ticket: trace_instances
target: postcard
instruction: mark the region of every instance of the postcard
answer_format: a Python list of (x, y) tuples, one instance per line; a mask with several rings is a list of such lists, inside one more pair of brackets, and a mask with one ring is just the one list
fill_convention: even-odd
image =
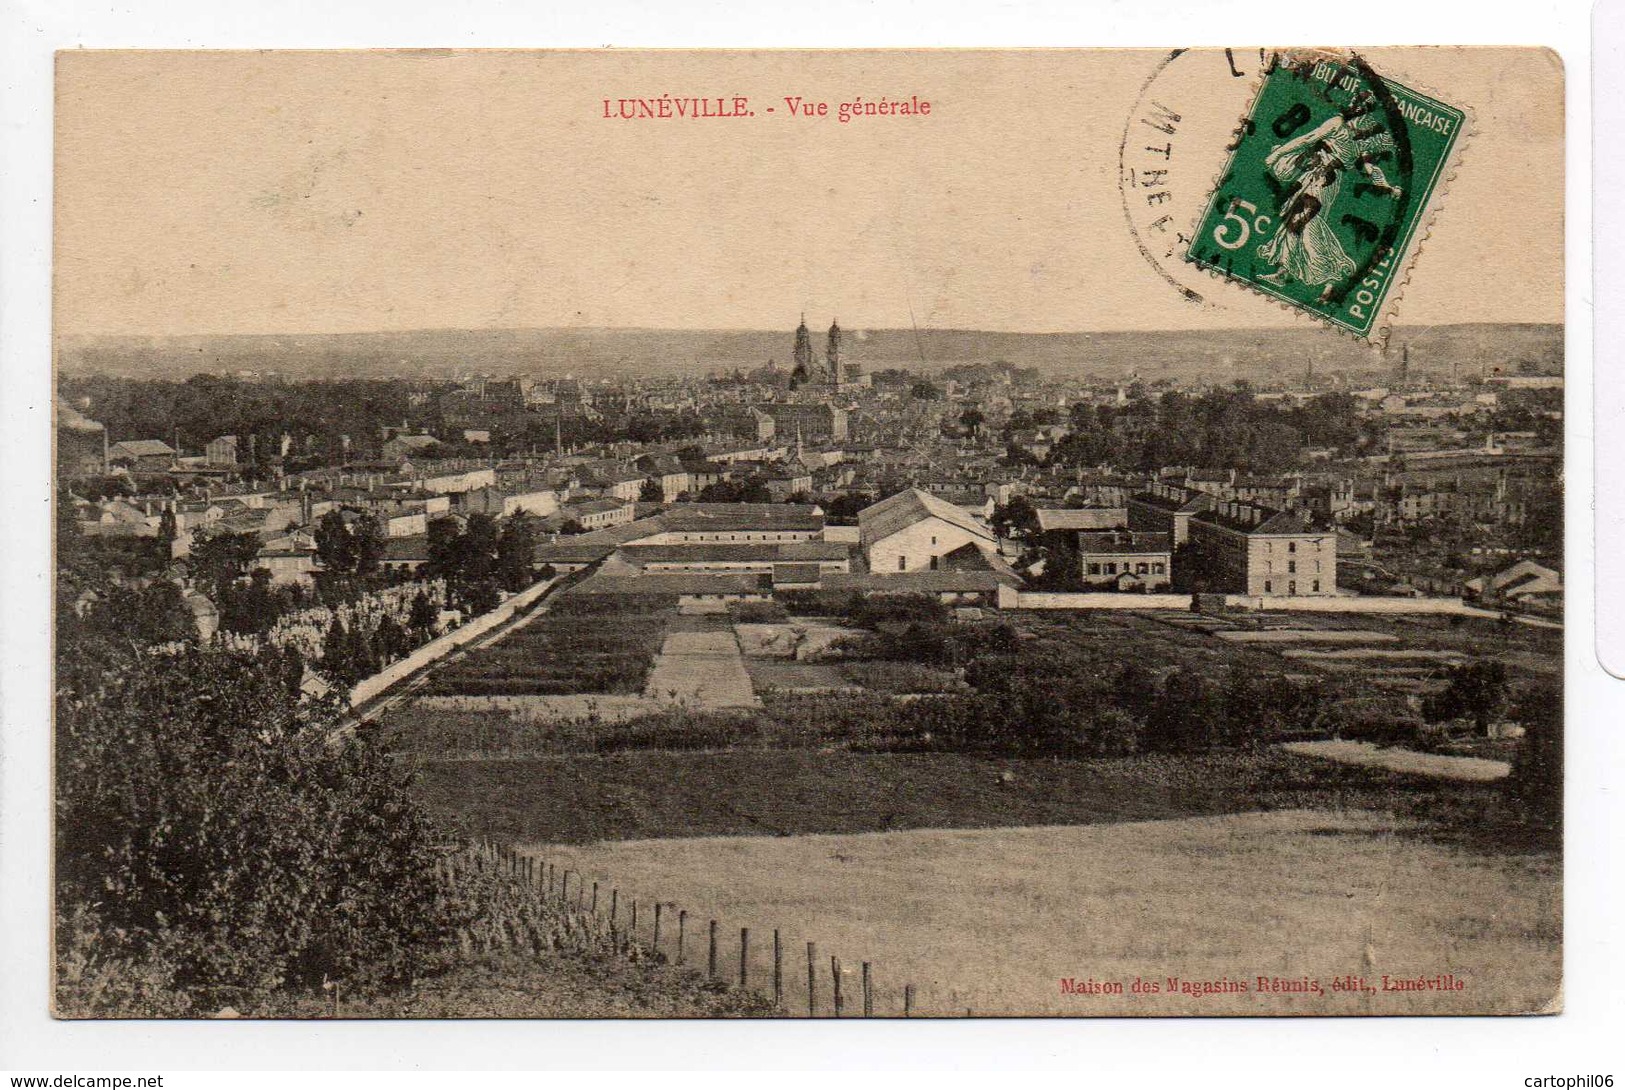
[(1187, 49), (67, 51), (56, 58), (54, 1012), (58, 1018), (899, 1018), (1552, 1014), (1562, 1009), (1564, 76), (1545, 48), (1322, 45)]

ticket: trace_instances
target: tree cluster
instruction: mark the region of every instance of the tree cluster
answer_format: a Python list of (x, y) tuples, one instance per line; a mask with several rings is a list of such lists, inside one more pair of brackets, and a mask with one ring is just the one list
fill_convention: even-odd
[(55, 744), (58, 938), (64, 1003), (72, 1009), (192, 1014), (248, 1004), (286, 987), (409, 976), (446, 935), (436, 888), (432, 830), (406, 790), (405, 774), (364, 731), (338, 731), (339, 706), (300, 695), (303, 664), (296, 653), (267, 650), (251, 655), (204, 649), (189, 641), (179, 651), (154, 649), (179, 633), (146, 623), (132, 624), (118, 589), (106, 583), (101, 607), (59, 614)]
[(1318, 396), (1302, 407), (1282, 408), (1259, 402), (1244, 383), (1233, 388), (1196, 395), (1167, 390), (1160, 398), (1138, 397), (1123, 405), (1075, 405), (1069, 421), (1070, 433), (1057, 443), (1048, 457), (1051, 466), (1109, 466), (1147, 470), (1176, 465), (1233, 468), (1251, 473), (1268, 474), (1283, 472), (1297, 464), (1303, 446), (1355, 450), (1367, 439), (1351, 395), (1336, 393)]
[(535, 518), (520, 510), (500, 522), (484, 512), (470, 515), (462, 526), (452, 517), (435, 518), (428, 523), (428, 556), (423, 575), (447, 580), (454, 598), (475, 613), (486, 612), (500, 601), (501, 592), (522, 590), (534, 581), (533, 566), (537, 536)]

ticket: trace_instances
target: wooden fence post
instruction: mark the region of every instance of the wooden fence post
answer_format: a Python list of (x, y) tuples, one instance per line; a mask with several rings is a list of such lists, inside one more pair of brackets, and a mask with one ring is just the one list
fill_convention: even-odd
[(816, 961), (817, 957), (816, 944), (810, 940), (807, 944), (807, 990), (808, 1012), (809, 1017), (815, 1017), (817, 1012), (816, 997)]
[(635, 898), (630, 902), (629, 925), (628, 930), (631, 941), (636, 942), (637, 936), (637, 912), (638, 904)]
[(739, 985), (741, 990), (748, 990), (749, 935), (749, 928), (742, 927), (740, 933)]
[(715, 980), (717, 973), (717, 931), (718, 925), (716, 920), (712, 919), (709, 923), (709, 935), (707, 969), (708, 979)]
[(597, 881), (592, 882), (592, 893), (590, 910), (592, 914), (596, 916), (598, 912), (598, 889), (599, 885)]
[(841, 1017), (843, 1009), (843, 1002), (840, 964), (838, 958), (831, 956), (833, 1015), (837, 1018)]
[(904, 990), (904, 997), (903, 1016), (906, 1018), (912, 1016), (914, 1004), (915, 990), (913, 984), (906, 984)]
[(779, 928), (775, 928), (773, 932), (773, 992), (775, 1006), (782, 1007), (783, 1003), (782, 952)]
[(677, 962), (678, 966), (684, 964), (685, 960), (686, 916), (686, 910), (680, 908), (678, 923)]
[(618, 913), (618, 889), (612, 888), (611, 894), (610, 911), (610, 921), (612, 928), (616, 924)]
[(651, 952), (658, 953), (660, 944), (662, 915), (662, 904), (658, 899), (654, 906), (654, 916)]
[(863, 961), (861, 973), (863, 1005), (863, 1017), (872, 1019), (873, 1015), (871, 969), (869, 961)]

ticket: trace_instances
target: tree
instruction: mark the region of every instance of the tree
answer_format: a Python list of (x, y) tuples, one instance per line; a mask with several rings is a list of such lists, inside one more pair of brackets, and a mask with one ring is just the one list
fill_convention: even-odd
[(456, 579), (461, 573), (462, 552), (460, 546), (462, 531), (457, 520), (450, 516), (441, 516), (429, 521), (427, 527), (427, 558), (424, 565), (428, 576), (449, 579)]
[(349, 648), (349, 681), (357, 682), (378, 672), (380, 668), (380, 659), (376, 643), (375, 634), (367, 632), (358, 624), (350, 631)]
[(256, 534), (217, 531), (194, 543), (190, 555), (190, 566), (195, 580), (210, 598), (218, 600), (224, 590), (241, 577), (256, 558), (262, 544)]
[(110, 585), (105, 588), (103, 601), (94, 609), (96, 620), (107, 628), (141, 644), (164, 643), (193, 640), (198, 636), (192, 615), (185, 603), (179, 587), (171, 580), (157, 580), (145, 588), (136, 589)]
[[(406, 788), (406, 774), (365, 731), (337, 735), (338, 705), (298, 698), (281, 670), (268, 670), (258, 657), (212, 650), (153, 656), (120, 647), (113, 634), (80, 631), (59, 662), (56, 728), (56, 882), (62, 912), (89, 921), (76, 932), (65, 930), (63, 955), (113, 965), (139, 960), (142, 980), (177, 1014), (211, 1012), (229, 1003), (242, 1009), (287, 986), (311, 987), (326, 979), (397, 979), (411, 975), (450, 933), (435, 883), (434, 831)], [(96, 1009), (98, 994), (67, 991), (58, 997)]]
[(639, 498), (640, 502), (658, 503), (663, 501), (664, 495), (660, 482), (653, 478), (646, 478), (640, 488)]
[(1158, 701), (1156, 678), (1140, 661), (1129, 659), (1122, 664), (1113, 683), (1112, 694), (1112, 704), (1143, 723), (1148, 721)]
[(426, 592), (420, 590), (413, 600), (409, 612), (407, 624), (409, 628), (425, 634), (429, 633), (438, 624), (439, 612)]
[(941, 398), (942, 394), (941, 390), (929, 381), (922, 380), (913, 383), (910, 387), (910, 398), (917, 400), (936, 400)]
[(381, 618), (374, 635), (374, 644), (381, 667), (401, 657), (407, 652), (409, 646), (407, 637), (400, 625), (392, 616), (386, 614)]
[(497, 580), (507, 591), (516, 592), (523, 589), (533, 581), (532, 566), (535, 558), (536, 536), (533, 519), (523, 512), (517, 512), (506, 520), (497, 541), (495, 572)]
[(977, 408), (973, 406), (961, 413), (959, 420), (960, 424), (968, 430), (973, 438), (979, 438), (982, 426), (985, 422), (985, 415)]
[(351, 656), (352, 647), (346, 628), (336, 614), (332, 619), (324, 638), (320, 663), (322, 671), (335, 681), (346, 683), (351, 680), (352, 668)]
[(1037, 510), (1026, 497), (1018, 495), (1013, 497), (1008, 504), (996, 506), (990, 519), (994, 530), (1002, 537), (1025, 537), (1038, 533), (1040, 529)]
[(359, 576), (368, 577), (377, 573), (386, 550), (386, 538), (378, 516), (369, 513), (362, 516), (356, 523), (352, 533), (352, 552), (355, 573)]
[(249, 585), (228, 588), (222, 595), (218, 604), (221, 616), (221, 627), (228, 631), (247, 634), (267, 632), (273, 626), (279, 612), (271, 587), (271, 574), (266, 568), (256, 568), (250, 574)]
[(160, 516), (158, 532), (158, 537), (167, 555), (172, 555), (173, 546), (178, 536), (178, 525), (176, 515), (172, 506), (166, 506)]
[(1482, 659), (1450, 668), (1448, 687), (1441, 693), (1429, 696), (1424, 702), (1423, 713), (1428, 722), (1436, 722), (1456, 718), (1472, 719), (1477, 734), (1487, 737), (1490, 721), (1505, 707), (1510, 689), (1505, 664), (1497, 660)]
[(1516, 808), (1520, 819), (1550, 837), (1561, 838), (1563, 804), (1564, 732), (1562, 691), (1558, 685), (1543, 683), (1531, 687), (1523, 696), (1514, 712), (1525, 733), (1515, 754), (1505, 788), (1508, 801)]
[(464, 532), (457, 545), (461, 557), (458, 569), (460, 578), (470, 583), (485, 582), (493, 577), (499, 532), (495, 518), (483, 512), (470, 515)]
[(464, 592), (464, 600), (472, 614), (481, 614), (495, 608), (501, 601), (500, 589), (494, 580), (488, 579), (468, 584)]
[(1165, 679), (1161, 695), (1148, 717), (1145, 738), (1147, 747), (1158, 752), (1205, 753), (1223, 736), (1224, 714), (1222, 702), (1214, 697), (1200, 675), (1179, 668)]
[(350, 531), (342, 512), (336, 509), (325, 513), (318, 522), (315, 533), (317, 557), (327, 572), (335, 574), (346, 574), (355, 570), (356, 552)]

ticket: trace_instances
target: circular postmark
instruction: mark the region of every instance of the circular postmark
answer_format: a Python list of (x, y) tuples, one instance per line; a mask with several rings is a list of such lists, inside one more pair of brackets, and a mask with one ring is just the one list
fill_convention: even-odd
[(1143, 259), (1164, 283), (1192, 305), (1223, 306), (1223, 298), (1214, 298), (1214, 282), (1208, 274), (1184, 261), (1191, 233), (1226, 162), (1233, 137), (1273, 52), (1252, 47), (1177, 49), (1160, 58), (1142, 84), (1124, 125), (1119, 150), (1119, 194), (1131, 236)]

